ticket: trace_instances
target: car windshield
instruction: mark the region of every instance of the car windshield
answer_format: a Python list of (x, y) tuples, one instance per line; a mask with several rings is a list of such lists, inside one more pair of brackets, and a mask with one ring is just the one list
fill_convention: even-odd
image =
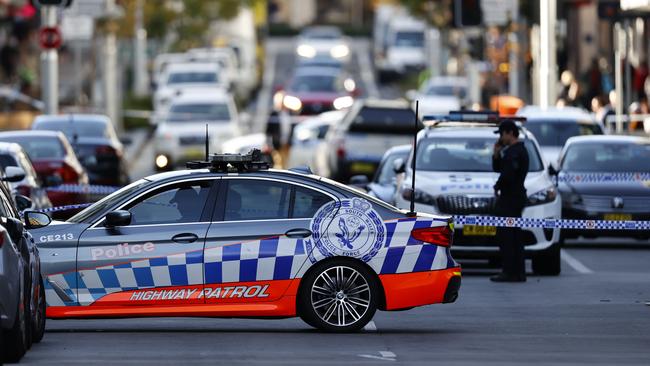
[(16, 160), (12, 155), (8, 154), (0, 154), (0, 167), (3, 169), (10, 166), (18, 166), (18, 164)]
[(214, 83), (218, 82), (218, 75), (214, 72), (178, 72), (176, 73), (170, 73), (167, 83), (168, 84), (197, 83)]
[(58, 137), (54, 136), (12, 136), (10, 137), (0, 137), (0, 141), (7, 142), (14, 142), (20, 144), (25, 151), (32, 160), (45, 159), (61, 159), (65, 157), (65, 149), (61, 141)]
[(184, 122), (207, 121), (230, 121), (230, 112), (227, 104), (223, 103), (216, 104), (200, 103), (192, 104), (179, 104), (173, 105), (170, 109), (169, 122)]
[(400, 151), (402, 152), (393, 153), (390, 155), (383, 161), (379, 171), (378, 172), (376, 177), (375, 182), (382, 185), (393, 184), (395, 183), (396, 173), (394, 169), (394, 164), (397, 159), (405, 159), (408, 157), (409, 151)]
[(466, 95), (466, 89), (460, 86), (446, 85), (430, 85), (426, 90), (424, 94), (434, 96), (455, 96), (461, 99), (464, 99)]
[(299, 75), (294, 78), (289, 89), (295, 92), (338, 92), (337, 83), (337, 77), (333, 75)]
[[(496, 139), (492, 138), (430, 138), (421, 141), (418, 146), (418, 150), (416, 164), (416, 169), (424, 171), (434, 171), (477, 172), (493, 172), (492, 165), (492, 157), (493, 147)], [(543, 170), (543, 164), (535, 146), (531, 140), (523, 140), (529, 156), (529, 170), (530, 172)]]
[(108, 133), (106, 124), (94, 121), (85, 121), (81, 119), (75, 119), (71, 120), (41, 121), (36, 123), (33, 129), (38, 130), (42, 130), (59, 131), (63, 132), (70, 141), (74, 142), (75, 137), (108, 137)]
[(424, 33), (416, 31), (404, 31), (402, 32), (397, 32), (395, 39), (395, 46), (400, 47), (415, 47), (419, 48), (423, 47), (424, 43)]
[(574, 144), (568, 147), (562, 162), (562, 170), (566, 171), (585, 172), (650, 172), (650, 144), (620, 143), (595, 142), (593, 143), (584, 143)]
[(111, 206), (120, 202), (129, 196), (134, 192), (147, 185), (153, 183), (145, 179), (141, 179), (118, 190), (103, 198), (97, 202), (76, 214), (67, 220), (68, 222), (81, 223), (90, 223), (88, 220), (92, 219), (97, 214), (104, 211)]
[(542, 146), (549, 146), (562, 147), (570, 137), (584, 135), (599, 135), (603, 133), (599, 125), (592, 123), (578, 123), (574, 121), (561, 122), (557, 121), (541, 120), (529, 120), (526, 124), (526, 129), (533, 133), (538, 142)]

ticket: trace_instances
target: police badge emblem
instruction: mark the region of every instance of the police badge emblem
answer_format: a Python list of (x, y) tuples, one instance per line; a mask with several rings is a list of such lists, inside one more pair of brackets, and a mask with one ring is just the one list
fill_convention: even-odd
[(384, 244), (386, 236), (386, 228), (378, 213), (372, 208), (372, 204), (362, 198), (352, 198), (326, 204), (320, 208), (312, 220), (310, 227), (313, 233), (311, 237), (305, 240), (306, 251), (309, 255), (310, 260), (314, 263), (321, 257), (344, 256), (358, 258), (365, 262), (373, 258)]

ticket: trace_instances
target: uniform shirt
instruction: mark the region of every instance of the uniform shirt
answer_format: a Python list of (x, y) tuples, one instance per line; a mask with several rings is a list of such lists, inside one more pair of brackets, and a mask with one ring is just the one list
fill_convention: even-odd
[(525, 180), (529, 167), (529, 159), (528, 154), (523, 142), (520, 141), (512, 145), (507, 146), (500, 151), (497, 157), (493, 157), (493, 171), (501, 173), (494, 187), (496, 190), (500, 191), (500, 198), (504, 200), (518, 202), (526, 200), (526, 191), (524, 185)]

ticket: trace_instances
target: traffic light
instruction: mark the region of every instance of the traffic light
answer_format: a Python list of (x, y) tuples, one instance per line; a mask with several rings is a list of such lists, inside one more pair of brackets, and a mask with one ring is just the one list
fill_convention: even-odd
[(454, 0), (452, 5), (453, 21), (453, 25), (458, 28), (470, 26), (478, 26), (482, 25), (482, 12), (480, 0)]

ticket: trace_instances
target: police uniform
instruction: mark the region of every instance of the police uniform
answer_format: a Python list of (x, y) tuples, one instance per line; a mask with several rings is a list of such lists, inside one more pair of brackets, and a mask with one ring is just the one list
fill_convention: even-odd
[[(520, 141), (503, 148), (493, 158), (493, 171), (501, 173), (493, 189), (498, 193), (496, 199), (496, 215), (503, 217), (521, 217), (524, 208), (527, 200), (526, 190), (524, 184), (529, 165), (529, 157), (524, 143)], [(497, 281), (526, 281), (524, 249), (519, 228), (509, 227), (499, 227), (497, 233), (497, 237), (500, 247), (503, 265), (503, 273), (491, 279)], [(507, 120), (500, 123), (498, 133), (518, 129), (513, 121)]]

